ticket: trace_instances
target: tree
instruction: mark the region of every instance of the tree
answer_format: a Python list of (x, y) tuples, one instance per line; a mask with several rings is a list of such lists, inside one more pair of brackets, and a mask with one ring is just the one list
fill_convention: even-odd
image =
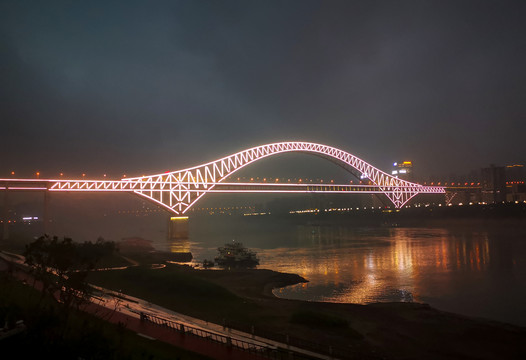
[(88, 271), (93, 270), (101, 258), (115, 251), (115, 244), (99, 238), (96, 243), (87, 242), (81, 243), (74, 243), (71, 238), (64, 237), (61, 241), (55, 235), (52, 239), (48, 235), (44, 235), (27, 245), (24, 254), (26, 261), (35, 277), (42, 285), (42, 297), (47, 293), (51, 294), (53, 298), (63, 305), (62, 307), (66, 314), (69, 308), (74, 305), (79, 306), (90, 298), (93, 290), (86, 281)]

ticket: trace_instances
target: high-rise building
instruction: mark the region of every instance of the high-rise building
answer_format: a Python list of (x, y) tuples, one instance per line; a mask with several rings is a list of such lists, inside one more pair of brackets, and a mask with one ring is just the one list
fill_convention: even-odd
[(524, 165), (516, 164), (512, 165), (507, 165), (505, 169), (506, 181), (508, 184), (525, 183)]
[(526, 179), (524, 169), (524, 165), (516, 164), (506, 166), (505, 170), (507, 190), (506, 200), (511, 202), (512, 201), (526, 201)]
[(402, 162), (396, 162), (393, 164), (392, 175), (399, 178), (410, 181), (414, 181), (413, 166), (412, 161), (404, 161)]
[(501, 166), (496, 166), (492, 164), (490, 167), (481, 169), (481, 178), (482, 196), (482, 200), (486, 202), (491, 203), (501, 202), (506, 200), (506, 176), (505, 167)]

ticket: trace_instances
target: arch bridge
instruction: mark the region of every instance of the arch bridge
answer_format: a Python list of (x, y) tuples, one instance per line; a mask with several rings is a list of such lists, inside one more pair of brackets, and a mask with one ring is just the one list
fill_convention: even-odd
[[(445, 188), (438, 186), (425, 186), (394, 177), (376, 168), (348, 152), (325, 145), (307, 142), (280, 142), (254, 147), (208, 163), (185, 169), (161, 174), (113, 180), (13, 179), (0, 179), (0, 190), (47, 190), (53, 192), (71, 192), (84, 191), (88, 192), (113, 191), (134, 193), (158, 204), (179, 215), (186, 212), (207, 193), (218, 192), (298, 192), (311, 193), (315, 192), (332, 193), (361, 193), (384, 194), (396, 208), (400, 208), (418, 193), (445, 193)], [(370, 180), (371, 185), (283, 184), (227, 183), (223, 181), (237, 171), (261, 159), (274, 155), (290, 152), (298, 152), (311, 154), (321, 157), (337, 164), (356, 176)]]

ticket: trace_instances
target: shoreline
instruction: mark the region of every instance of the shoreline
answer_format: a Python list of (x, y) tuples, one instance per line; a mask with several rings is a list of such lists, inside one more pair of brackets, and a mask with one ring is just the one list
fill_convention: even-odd
[[(297, 274), (283, 273), (265, 269), (240, 269), (220, 271), (208, 270), (197, 270), (187, 265), (168, 264), (162, 270), (144, 266), (133, 267), (125, 270), (114, 270), (93, 272), (94, 280), (119, 286), (124, 294), (138, 297), (163, 307), (201, 319), (244, 331), (256, 328), (256, 333), (276, 336), (310, 344), (323, 344), (331, 347), (339, 358), (380, 359), (463, 359), (467, 358), (492, 359), (521, 359), (526, 353), (526, 328), (509, 324), (450, 313), (435, 309), (427, 304), (415, 303), (376, 303), (367, 305), (282, 299), (272, 294), (272, 289), (308, 281)], [(90, 282), (110, 289), (110, 287), (90, 279)]]
[[(264, 287), (263, 291), (263, 295), (266, 296), (275, 298), (280, 299), (284, 299), (277, 296), (273, 293), (273, 290), (278, 289), (309, 282), (310, 281), (296, 274), (292, 274), (297, 276), (303, 280), (294, 281), (292, 280), (289, 281), (289, 277), (280, 282), (273, 282), (267, 283)], [(304, 301), (309, 301), (307, 300), (301, 300)], [(283, 274), (285, 273), (281, 273), (279, 274)]]
[[(224, 277), (234, 278), (226, 280), (216, 275), (216, 282), (238, 295), (254, 300), (259, 304), (264, 304), (270, 308), (288, 313), (308, 312), (331, 315), (346, 320), (355, 335), (340, 336), (337, 329), (329, 336), (335, 346), (344, 346), (348, 344), (365, 347), (360, 352), (376, 351), (380, 358), (392, 359), (441, 359), (473, 357), (483, 359), (520, 359), (526, 352), (526, 327), (488, 319), (475, 317), (439, 310), (426, 303), (410, 302), (382, 302), (366, 304), (338, 303), (300, 300), (279, 298), (271, 292), (275, 289), (301, 283), (299, 275), (283, 273), (265, 269), (257, 269), (248, 273), (261, 271), (249, 284), (241, 282), (247, 277), (234, 273), (225, 273)], [(306, 338), (312, 339), (323, 339), (322, 335), (312, 329), (308, 331), (296, 329), (288, 324), (283, 326)], [(441, 346), (437, 346), (436, 339), (440, 339)], [(320, 329), (328, 333), (333, 329)]]
[(460, 317), (464, 317), (470, 320), (477, 320), (483, 322), (500, 324), (502, 325), (521, 328), (526, 330), (526, 324), (512, 322), (492, 317), (482, 315), (468, 314), (457, 311), (444, 309), (439, 308), (427, 302), (415, 301), (381, 301), (365, 303), (347, 302), (328, 301), (281, 297), (274, 294), (274, 290), (276, 290), (290, 286), (298, 285), (302, 283), (309, 283), (309, 280), (305, 279), (305, 281), (300, 281), (293, 283), (280, 284), (279, 282), (271, 282), (266, 285), (263, 291), (264, 296), (287, 301), (293, 301), (324, 304), (337, 304), (363, 306), (394, 307), (395, 309), (398, 304), (403, 304), (399, 306), (410, 306), (410, 304), (423, 307), (429, 308), (435, 311)]
[[(262, 293), (266, 297), (270, 297), (279, 300), (323, 304), (337, 304), (359, 306), (374, 307), (395, 308), (398, 306), (409, 306), (413, 305), (415, 306), (433, 310), (441, 313), (448, 314), (459, 317), (464, 317), (468, 320), (475, 320), (484, 322), (501, 324), (502, 325), (526, 329), (526, 325), (515, 324), (496, 319), (493, 319), (481, 316), (477, 316), (439, 309), (428, 303), (415, 301), (382, 301), (366, 303), (341, 302), (298, 299), (292, 299), (275, 295), (273, 291), (278, 289), (310, 282), (308, 280), (291, 283), (287, 283), (271, 282), (266, 284)], [(270, 269), (261, 269), (265, 271)]]

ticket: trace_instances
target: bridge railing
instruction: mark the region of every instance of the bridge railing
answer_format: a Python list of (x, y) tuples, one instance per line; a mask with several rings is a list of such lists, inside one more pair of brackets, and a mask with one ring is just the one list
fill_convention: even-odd
[(140, 315), (141, 321), (147, 321), (170, 329), (181, 334), (198, 337), (205, 340), (217, 343), (230, 347), (264, 358), (279, 360), (312, 360), (312, 357), (285, 349), (262, 343), (251, 342), (245, 341), (199, 328), (190, 326), (182, 323), (162, 318), (151, 314), (141, 313)]
[[(230, 321), (227, 324), (228, 327), (249, 333), (264, 338), (273, 340), (291, 346), (307, 350), (333, 358), (338, 359), (354, 359), (359, 358), (363, 360), (369, 360), (378, 359), (377, 354), (373, 354), (367, 355), (367, 350), (360, 348), (362, 341), (355, 341), (353, 346), (337, 346), (319, 342), (299, 338), (288, 334), (278, 333), (257, 327)], [(359, 335), (355, 335), (355, 340), (360, 340)]]

